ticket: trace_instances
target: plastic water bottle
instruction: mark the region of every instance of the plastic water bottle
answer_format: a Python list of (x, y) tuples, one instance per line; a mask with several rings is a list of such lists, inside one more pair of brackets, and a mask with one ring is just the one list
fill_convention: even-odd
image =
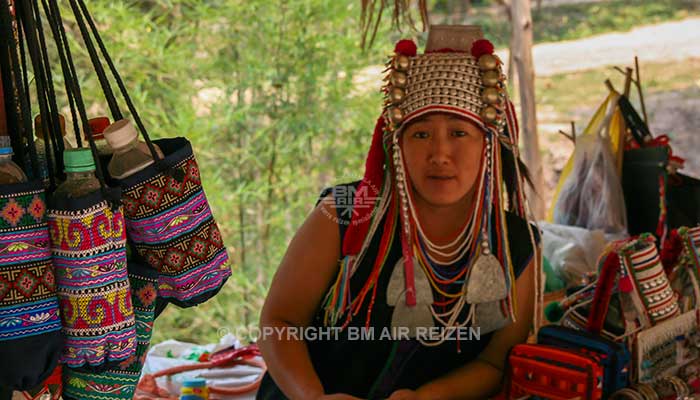
[[(146, 144), (139, 140), (137, 131), (131, 121), (123, 119), (114, 123), (105, 129), (104, 134), (106, 139), (113, 151), (112, 158), (108, 165), (108, 172), (113, 178), (120, 179), (126, 178), (154, 163), (154, 160)], [(157, 154), (163, 158), (163, 154), (158, 146), (154, 144)]]
[(25, 182), (27, 181), (27, 177), (19, 166), (12, 161), (13, 151), (12, 147), (6, 146), (4, 147), (0, 147), (0, 184), (9, 184)]
[(179, 400), (209, 400), (209, 392), (208, 388), (206, 384), (206, 380), (202, 378), (194, 378), (185, 380), (181, 389)]
[(66, 175), (66, 181), (61, 184), (56, 190), (54, 196), (61, 196), (67, 198), (75, 198), (87, 195), (100, 189), (100, 184), (94, 173), (96, 168), (91, 150), (87, 148), (81, 148), (66, 150), (63, 155)]
[[(35, 138), (34, 145), (36, 150), (40, 173), (39, 178), (47, 185), (49, 180), (48, 157), (47, 157), (45, 144), (47, 139), (47, 131), (45, 131), (41, 120), (41, 115), (37, 115), (34, 120), (35, 130)], [(65, 120), (63, 116), (59, 114), (59, 121), (61, 132), (61, 137), (64, 138), (64, 146), (66, 149), (71, 147), (65, 140), (66, 131), (65, 130)], [(55, 158), (52, 158), (52, 166), (54, 171), (56, 171), (57, 165)]]
[[(92, 137), (95, 142), (98, 152), (100, 156), (108, 156), (113, 154), (113, 151), (105, 139), (104, 132), (106, 128), (110, 125), (110, 121), (108, 117), (98, 117), (87, 120), (89, 125), (92, 133)], [(85, 136), (85, 142), (87, 143), (88, 139)]]

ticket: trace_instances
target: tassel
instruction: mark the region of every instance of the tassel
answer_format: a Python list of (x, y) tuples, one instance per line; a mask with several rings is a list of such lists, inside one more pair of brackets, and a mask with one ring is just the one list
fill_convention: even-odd
[[(351, 255), (355, 255), (359, 253), (366, 238), (371, 220), (369, 216), (373, 213), (376, 206), (375, 201), (379, 193), (372, 193), (377, 191), (381, 192), (384, 170), (384, 158), (383, 135), (385, 124), (383, 116), (376, 123), (371, 146), (366, 160), (364, 177), (357, 190), (354, 202), (353, 215), (345, 236), (342, 250), (343, 256)], [(361, 208), (356, 206), (361, 204)]]
[(632, 291), (633, 287), (630, 276), (628, 275), (627, 275), (620, 278), (618, 285), (621, 292), (628, 293)]

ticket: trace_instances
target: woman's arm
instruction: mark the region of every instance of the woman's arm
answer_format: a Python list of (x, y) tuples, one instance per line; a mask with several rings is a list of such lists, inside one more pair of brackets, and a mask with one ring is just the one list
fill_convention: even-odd
[[(483, 399), (495, 394), (500, 390), (507, 354), (512, 346), (526, 341), (530, 331), (534, 308), (535, 295), (533, 291), (535, 271), (534, 257), (516, 281), (516, 322), (494, 333), (490, 342), (476, 360), (420, 387), (415, 393), (414, 399), (446, 400), (451, 399)], [(398, 392), (389, 399), (412, 399), (407, 391), (402, 393)]]
[(338, 270), (338, 257), (340, 250), (340, 237), (337, 222), (332, 218), (336, 213), (332, 196), (328, 196), (317, 206), (294, 236), (280, 265), (272, 281), (261, 315), (260, 327), (262, 334), (258, 343), (271, 375), (277, 385), (290, 399), (316, 399), (322, 397), (324, 392), (321, 382), (313, 368), (305, 341), (287, 337), (287, 330), (292, 333), (294, 328), (309, 326), (330, 282), (335, 278)]

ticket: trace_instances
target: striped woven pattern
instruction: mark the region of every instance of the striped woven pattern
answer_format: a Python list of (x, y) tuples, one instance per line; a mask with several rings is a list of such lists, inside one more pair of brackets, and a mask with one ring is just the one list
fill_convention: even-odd
[(136, 264), (129, 264), (129, 279), (131, 287), (131, 297), (136, 320), (137, 349), (134, 355), (115, 367), (100, 373), (93, 373), (70, 369), (64, 372), (64, 396), (76, 399), (94, 400), (109, 399), (132, 399), (137, 385), (150, 342), (153, 324), (157, 292), (158, 276), (155, 270)]
[(80, 211), (68, 211), (50, 210), (48, 218), (55, 267), (65, 340), (62, 362), (73, 368), (84, 366), (100, 366), (107, 362), (122, 361), (132, 356), (136, 347), (135, 321), (126, 266), (126, 240), (122, 210), (112, 211), (106, 200)]
[(159, 296), (176, 301), (178, 305), (185, 306), (195, 305), (207, 298), (207, 294), (219, 289), (231, 274), (227, 255), (219, 229), (213, 217), (202, 187), (198, 167), (192, 153), (174, 166), (172, 174), (158, 174), (125, 188), (122, 199), (124, 205), (127, 228), (130, 239), (134, 242), (139, 254), (160, 273), (159, 282)]
[(0, 194), (0, 342), (52, 332), (58, 331), (61, 327), (56, 294), (55, 280), (49, 244), (49, 234), (45, 218), (46, 206), (43, 188), (14, 194)]
[(648, 242), (640, 242), (627, 255), (637, 289), (653, 325), (679, 315), (681, 311), (678, 302), (678, 296), (672, 289), (661, 262), (655, 243), (646, 241)]

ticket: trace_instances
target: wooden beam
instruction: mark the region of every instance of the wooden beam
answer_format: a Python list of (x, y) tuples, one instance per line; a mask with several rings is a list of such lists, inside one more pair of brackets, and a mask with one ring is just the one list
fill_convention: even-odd
[(529, 170), (535, 187), (535, 193), (530, 192), (528, 197), (532, 212), (537, 219), (543, 219), (545, 215), (543, 169), (541, 160), (537, 130), (535, 91), (535, 75), (532, 55), (533, 37), (533, 25), (530, 0), (511, 1), (511, 12), (513, 35), (512, 42), (513, 57), (518, 76), (521, 108), (521, 122), (524, 153), (523, 159)]

